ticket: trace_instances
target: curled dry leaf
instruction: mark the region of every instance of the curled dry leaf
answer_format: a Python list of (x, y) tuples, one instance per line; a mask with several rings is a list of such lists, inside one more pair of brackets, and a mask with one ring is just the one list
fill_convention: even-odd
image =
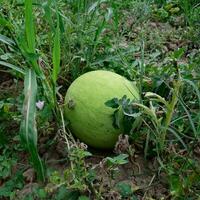
[(118, 154), (125, 153), (129, 150), (129, 146), (130, 146), (129, 142), (129, 138), (128, 135), (124, 135), (120, 134), (118, 138), (118, 140), (115, 146), (114, 152)]
[(23, 175), (26, 181), (27, 182), (28, 182), (32, 183), (35, 179), (35, 172), (33, 168), (30, 168), (24, 172)]

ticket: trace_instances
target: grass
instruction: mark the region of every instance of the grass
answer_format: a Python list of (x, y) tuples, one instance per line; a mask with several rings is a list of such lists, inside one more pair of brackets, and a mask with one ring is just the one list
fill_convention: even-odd
[[(200, 6), (197, 0), (191, 1), (187, 0), (159, 1), (122, 0), (110, 1), (95, 0), (56, 1), (50, 0), (41, 2), (28, 0), (22, 1), (3, 1), (0, 10), (0, 72), (2, 79), (0, 83), (0, 111), (0, 138), (0, 150), (2, 154), (0, 158), (0, 198), (13, 199), (98, 199), (199, 199), (200, 175), (199, 169), (200, 119), (199, 113), (200, 103), (200, 81), (199, 22)], [(124, 97), (115, 106), (122, 106), (124, 113), (124, 126), (126, 131), (118, 142), (119, 147), (122, 143), (122, 149), (115, 149), (115, 155), (110, 152), (105, 157), (105, 152), (96, 152), (73, 138), (67, 123), (63, 118), (64, 98), (68, 86), (78, 77), (85, 72), (101, 69), (113, 71), (137, 82), (142, 100), (138, 103), (129, 101)], [(123, 169), (129, 166), (134, 170), (138, 169), (138, 173), (127, 170), (132, 175), (119, 178), (123, 173)], [(32, 175), (27, 178), (26, 171), (33, 168), (37, 174), (37, 179)], [(159, 185), (165, 192), (160, 194), (151, 192)], [(145, 163), (151, 163), (153, 159), (157, 166), (148, 169)], [(37, 183), (29, 188), (29, 194), (23, 194), (28, 184)], [(44, 107), (35, 108), (36, 102), (44, 102)], [(142, 185), (141, 180), (144, 174), (146, 182)], [(139, 181), (133, 184), (131, 177)], [(58, 150), (61, 145), (61, 151)]]

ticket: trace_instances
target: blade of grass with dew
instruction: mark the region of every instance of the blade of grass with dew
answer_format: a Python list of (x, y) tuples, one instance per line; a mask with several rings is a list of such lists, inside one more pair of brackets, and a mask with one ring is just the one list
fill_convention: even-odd
[(26, 148), (30, 154), (32, 163), (35, 170), (36, 170), (38, 177), (39, 180), (44, 181), (45, 179), (44, 165), (43, 164), (38, 153), (37, 146), (37, 133), (35, 117), (36, 113), (36, 102), (37, 86), (36, 75), (34, 71), (30, 69), (28, 69), (25, 74), (24, 89), (24, 96), (25, 94), (23, 109), (23, 118), (21, 122), (20, 132), (21, 136), (22, 143)]

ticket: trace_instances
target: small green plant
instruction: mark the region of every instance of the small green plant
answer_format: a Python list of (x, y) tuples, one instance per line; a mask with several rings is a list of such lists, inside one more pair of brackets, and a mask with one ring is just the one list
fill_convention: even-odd
[(6, 156), (6, 152), (8, 152), (7, 148), (6, 150), (5, 148), (3, 151), (3, 156), (0, 156), (0, 179), (3, 180), (11, 176), (11, 174), (12, 166), (16, 164), (16, 158), (10, 158), (7, 154)]
[(137, 198), (134, 194), (134, 192), (132, 186), (130, 184), (122, 182), (119, 182), (116, 186), (117, 192), (118, 190), (122, 198), (123, 199), (130, 198), (132, 200), (137, 200)]
[(74, 195), (75, 199), (84, 198), (81, 194), (87, 192), (94, 179), (93, 176), (92, 170), (87, 167), (85, 162), (85, 158), (92, 155), (92, 154), (82, 147), (75, 146), (70, 148), (69, 153), (69, 157), (70, 167), (64, 170), (62, 174), (57, 171), (55, 171), (50, 175), (49, 180), (49, 182), (54, 185), (52, 186), (46, 187), (46, 191), (50, 193), (54, 193), (64, 186), (67, 190), (65, 197), (65, 199), (68, 195), (69, 197)]
[(190, 198), (192, 193), (197, 198), (199, 197), (198, 193), (198, 189), (200, 182), (200, 177), (199, 179), (200, 172), (195, 159), (185, 157), (177, 154), (169, 157), (168, 164), (166, 165), (164, 170), (166, 171), (168, 177), (171, 195), (173, 199)]
[[(113, 115), (113, 124), (116, 128), (119, 126), (118, 121), (118, 117), (117, 112), (118, 114), (119, 109), (122, 109), (124, 114), (124, 124), (125, 130), (124, 134), (128, 134), (131, 135), (135, 129), (142, 121), (153, 133), (155, 137), (155, 143), (158, 154), (165, 149), (167, 133), (171, 131), (179, 140), (183, 145), (186, 148), (185, 144), (181, 139), (171, 128), (171, 124), (176, 107), (178, 102), (181, 101), (181, 90), (183, 83), (178, 66), (177, 61), (183, 56), (184, 50), (180, 49), (171, 54), (171, 61), (173, 65), (176, 70), (177, 74), (173, 81), (172, 80), (171, 97), (168, 101), (166, 99), (155, 93), (150, 92), (146, 92), (144, 96), (149, 101), (143, 100), (144, 104), (140, 104), (142, 103), (132, 101), (125, 96), (119, 100), (115, 98), (105, 103), (106, 105), (116, 109)], [(145, 150), (146, 154), (147, 154), (149, 140), (147, 135), (147, 138)], [(144, 117), (145, 114), (150, 122), (151, 120), (151, 125), (148, 123)], [(191, 126), (194, 127), (193, 122), (191, 120)], [(194, 133), (196, 136), (196, 129), (194, 128)], [(190, 118), (190, 114), (188, 117)], [(151, 128), (152, 124), (153, 128)]]
[(22, 172), (20, 171), (18, 171), (15, 175), (15, 176), (6, 181), (0, 188), (0, 197), (1, 199), (8, 198), (12, 200), (16, 199), (16, 190), (18, 190), (22, 189), (24, 184)]

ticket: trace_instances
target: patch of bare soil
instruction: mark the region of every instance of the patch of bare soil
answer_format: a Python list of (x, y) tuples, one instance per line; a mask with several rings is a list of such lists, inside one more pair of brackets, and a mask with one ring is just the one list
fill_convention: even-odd
[(3, 71), (0, 71), (0, 99), (4, 99), (8, 97), (16, 97), (19, 93), (19, 92), (23, 90), (23, 82), (20, 80), (19, 80), (16, 82), (10, 74)]

